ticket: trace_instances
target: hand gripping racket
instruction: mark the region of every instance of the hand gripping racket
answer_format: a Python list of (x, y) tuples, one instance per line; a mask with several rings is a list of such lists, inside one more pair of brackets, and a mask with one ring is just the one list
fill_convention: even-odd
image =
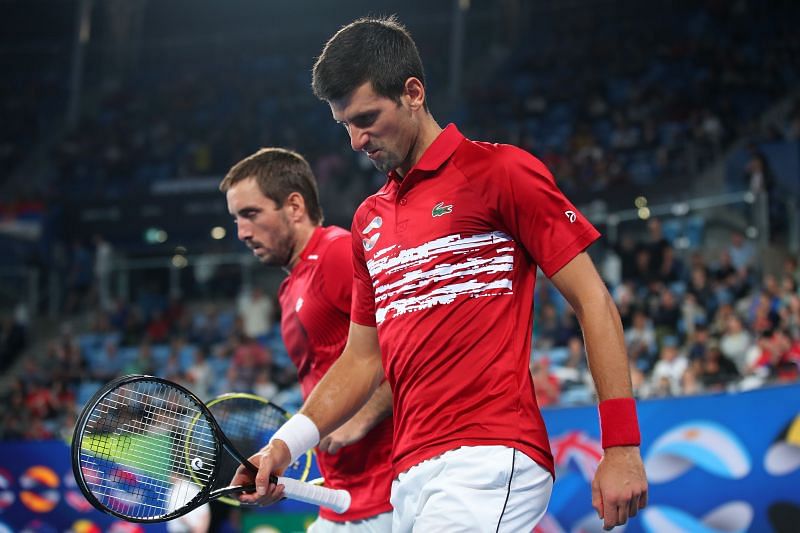
[[(284, 409), (260, 396), (246, 393), (228, 393), (215, 397), (206, 404), (222, 431), (236, 449), (246, 457), (253, 455), (263, 447), (280, 427), (291, 415)], [(203, 469), (196, 471), (192, 465), (192, 445), (195, 440), (205, 438), (203, 418), (198, 414), (190, 424), (184, 451), (184, 457), (193, 481), (199, 485), (202, 484)], [(311, 468), (313, 455), (310, 449), (283, 472), (282, 476), (306, 482)], [(240, 462), (228, 455), (220, 467), (220, 479), (231, 480)], [(222, 495), (218, 501), (234, 506), (240, 506), (241, 502), (237, 499)]]
[[(253, 491), (255, 486), (228, 486), (230, 479), (221, 476), (221, 466), (227, 453), (254, 473), (258, 470), (239, 452), (225, 435), (207, 407), (192, 393), (180, 385), (152, 376), (130, 375), (116, 379), (99, 390), (83, 409), (77, 423), (71, 448), (73, 470), (77, 483), (87, 500), (100, 510), (131, 522), (162, 522), (181, 516), (211, 500), (238, 492)], [(271, 482), (284, 485), (286, 497), (344, 512), (350, 505), (349, 492), (311, 485), (290, 478), (271, 476)]]

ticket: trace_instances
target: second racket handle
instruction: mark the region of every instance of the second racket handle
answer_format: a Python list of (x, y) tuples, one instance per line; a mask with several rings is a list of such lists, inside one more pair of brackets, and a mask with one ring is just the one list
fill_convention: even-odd
[(338, 513), (343, 513), (349, 508), (351, 501), (351, 497), (349, 491), (338, 489), (333, 489), (301, 482), (291, 478), (278, 477), (278, 483), (284, 485), (284, 494), (289, 498), (316, 505), (324, 506), (333, 510)]

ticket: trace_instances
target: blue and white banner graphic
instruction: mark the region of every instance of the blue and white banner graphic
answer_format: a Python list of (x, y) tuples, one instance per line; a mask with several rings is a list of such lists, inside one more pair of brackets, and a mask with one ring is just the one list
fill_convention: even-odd
[[(682, 532), (715, 533), (735, 533), (749, 531), (800, 531), (800, 385), (786, 385), (740, 393), (648, 400), (637, 403), (643, 441), (641, 450), (649, 480), (649, 506), (625, 526), (613, 531), (659, 533)], [(602, 532), (602, 525), (591, 505), (591, 481), (601, 456), (597, 411), (594, 407), (548, 409), (544, 411), (556, 464), (557, 478), (548, 514), (536, 530), (542, 533), (571, 532)]]
[[(650, 481), (649, 506), (625, 526), (613, 529), (617, 532), (669, 533), (674, 532), (719, 533), (800, 531), (800, 383), (740, 393), (641, 401), (638, 406), (643, 441), (641, 450)], [(61, 441), (0, 443), (0, 533), (23, 531), (80, 533), (166, 531), (164, 524), (144, 526), (126, 523), (95, 510), (78, 491), (71, 469), (69, 447)], [(590, 483), (602, 455), (596, 407), (544, 409), (558, 476), (547, 516), (535, 530), (541, 533), (601, 533), (602, 525), (591, 506)], [(314, 507), (287, 500), (276, 506), (258, 511), (268, 513), (315, 513)], [(311, 477), (319, 475), (315, 467)]]
[[(49, 441), (27, 442), (0, 442), (0, 533), (22, 532), (39, 533), (126, 533), (167, 532), (165, 524), (139, 524), (129, 523), (96, 510), (85, 498), (77, 486), (72, 472), (69, 446), (61, 441)], [(252, 511), (268, 513), (316, 513), (316, 506), (290, 500), (286, 500), (268, 508), (259, 508)], [(105, 475), (113, 470), (114, 464), (108, 464), (99, 469), (96, 475)], [(313, 464), (310, 474), (312, 479), (319, 476), (319, 469)], [(225, 504), (217, 504), (221, 512), (227, 511)], [(143, 485), (159, 488), (152, 480)], [(143, 491), (142, 498), (149, 498), (150, 494)], [(109, 500), (114, 496), (112, 491), (108, 496)], [(125, 475), (135, 475), (129, 471)]]

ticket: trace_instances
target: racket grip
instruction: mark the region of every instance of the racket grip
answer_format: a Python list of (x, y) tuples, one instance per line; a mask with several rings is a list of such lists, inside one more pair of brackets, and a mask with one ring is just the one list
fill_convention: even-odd
[(302, 501), (310, 504), (323, 506), (329, 508), (338, 513), (343, 513), (349, 508), (351, 501), (351, 497), (349, 492), (345, 490), (328, 488), (316, 485), (313, 485), (290, 478), (282, 477), (277, 477), (277, 483), (284, 485), (284, 494), (291, 499)]

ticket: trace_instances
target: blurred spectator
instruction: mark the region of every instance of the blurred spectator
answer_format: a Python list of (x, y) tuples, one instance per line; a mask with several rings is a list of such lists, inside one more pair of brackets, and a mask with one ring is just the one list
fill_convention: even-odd
[(740, 377), (738, 369), (734, 362), (723, 354), (717, 341), (711, 341), (702, 359), (700, 359), (700, 369), (699, 378), (705, 390), (710, 391), (721, 391), (726, 390), (727, 386)]
[(637, 270), (637, 245), (633, 236), (625, 232), (621, 237), (617, 245), (614, 246), (614, 250), (619, 257), (621, 262), (621, 271), (623, 280), (629, 280), (635, 277)]
[(252, 392), (256, 378), (263, 371), (269, 373), (271, 364), (271, 354), (267, 349), (255, 340), (242, 334), (232, 336), (230, 346), (233, 354), (231, 363), (227, 370), (228, 385), (231, 391), (246, 392)]
[(194, 316), (192, 327), (192, 332), (190, 337), (191, 341), (202, 346), (211, 346), (223, 340), (224, 334), (221, 330), (219, 322), (220, 317), (219, 312), (216, 306), (212, 304), (208, 304), (203, 312), (197, 312)]
[(656, 337), (654, 328), (646, 313), (642, 310), (637, 310), (633, 315), (633, 320), (632, 325), (625, 333), (626, 345), (629, 357), (632, 363), (643, 372), (648, 372), (653, 366), (656, 353)]
[(744, 235), (739, 232), (733, 232), (731, 236), (731, 242), (728, 248), (728, 252), (730, 256), (733, 267), (740, 272), (747, 272), (751, 270), (755, 256), (756, 250), (752, 243), (745, 239)]
[(657, 279), (661, 282), (667, 285), (685, 279), (683, 263), (676, 257), (674, 248), (669, 245), (663, 247), (662, 252), (662, 261), (656, 275)]
[(631, 373), (632, 390), (635, 398), (645, 398), (650, 395), (649, 384), (647, 376), (641, 369), (636, 366), (632, 359), (629, 364), (629, 368)]
[(694, 329), (691, 335), (687, 353), (690, 363), (703, 360), (711, 343), (711, 340), (707, 326), (703, 324), (699, 324)]
[(682, 375), (680, 385), (680, 394), (685, 395), (695, 395), (705, 391), (704, 384), (701, 379), (701, 373), (696, 365), (689, 364), (689, 365)]
[(586, 354), (581, 336), (572, 336), (567, 343), (567, 355), (563, 365), (551, 366), (551, 371), (557, 378), (560, 385), (560, 403), (564, 405), (586, 404), (592, 402), (594, 387), (588, 368)]
[(537, 402), (540, 407), (545, 407), (554, 405), (558, 403), (560, 396), (560, 384), (558, 378), (550, 372), (550, 360), (545, 356), (531, 362), (530, 371), (531, 371)]
[(153, 358), (153, 354), (152, 345), (146, 337), (140, 344), (135, 358), (127, 362), (122, 371), (123, 374), (134, 374), (155, 375), (159, 373), (156, 368), (156, 364)]
[(122, 332), (121, 345), (126, 346), (138, 345), (146, 330), (146, 325), (142, 316), (142, 312), (138, 306), (127, 307), (123, 315), (124, 319), (124, 323), (122, 327)]
[(647, 222), (648, 240), (645, 246), (649, 253), (649, 270), (651, 277), (658, 278), (658, 275), (664, 263), (665, 250), (671, 246), (668, 240), (664, 237), (661, 222), (658, 218), (652, 218)]
[(667, 393), (672, 396), (681, 394), (683, 375), (688, 367), (688, 360), (685, 355), (681, 353), (678, 344), (678, 339), (673, 336), (664, 338), (658, 361), (653, 368), (651, 379), (653, 389), (661, 394)]
[(192, 362), (186, 370), (186, 378), (190, 385), (191, 390), (201, 399), (206, 400), (212, 397), (211, 390), (211, 383), (214, 378), (214, 373), (211, 365), (208, 360), (206, 348), (201, 347), (193, 352)]
[[(750, 158), (745, 167), (746, 180), (750, 190), (756, 197), (756, 205), (759, 210), (759, 224), (767, 223), (771, 236), (784, 227), (784, 221), (780, 219), (783, 212), (774, 174), (765, 155), (756, 147), (750, 146)], [(766, 213), (761, 212), (761, 208), (766, 208)]]
[(707, 309), (713, 315), (717, 304), (714, 292), (708, 280), (707, 269), (703, 266), (696, 266), (692, 268), (688, 289), (688, 292), (702, 308)]
[(273, 315), (275, 306), (271, 299), (266, 295), (261, 287), (255, 286), (249, 291), (243, 292), (238, 301), (238, 312), (243, 322), (244, 333), (249, 337), (255, 339), (263, 340), (271, 328)]
[(111, 295), (111, 279), (113, 264), (113, 247), (102, 235), (98, 234), (94, 236), (95, 251), (94, 264), (94, 288), (99, 308), (105, 311), (109, 310), (112, 304)]
[(146, 327), (146, 335), (150, 342), (157, 344), (166, 342), (170, 333), (170, 321), (163, 311), (156, 309), (152, 315), (150, 321)]
[(674, 336), (678, 335), (678, 324), (681, 318), (681, 311), (674, 293), (670, 289), (663, 288), (660, 294), (660, 301), (654, 312), (655, 316), (653, 321), (657, 339), (661, 339), (666, 336)]
[(253, 393), (263, 398), (270, 399), (274, 397), (278, 392), (278, 387), (271, 381), (269, 369), (264, 368), (260, 370), (256, 376), (252, 387)]
[(779, 328), (773, 331), (765, 332), (762, 337), (766, 341), (760, 344), (760, 352), (751, 365), (751, 372), (761, 376), (776, 378), (782, 381), (796, 381), (800, 373), (800, 343), (793, 341), (787, 333)]
[(747, 354), (751, 347), (753, 342), (752, 338), (749, 332), (745, 329), (741, 319), (736, 315), (732, 314), (727, 318), (725, 330), (720, 339), (720, 350), (723, 355), (733, 361), (740, 373), (745, 373), (748, 367), (747, 358)]
[(680, 310), (680, 322), (682, 325), (682, 333), (688, 337), (692, 335), (698, 327), (705, 327), (708, 320), (708, 311), (698, 303), (694, 295), (688, 292), (684, 294)]
[(119, 349), (117, 343), (112, 339), (107, 339), (103, 346), (100, 357), (94, 357), (86, 362), (92, 378), (100, 382), (107, 382), (113, 379), (119, 375), (124, 367), (124, 363), (119, 356)]
[(785, 326), (791, 337), (796, 340), (800, 338), (800, 296), (794, 294), (788, 297), (788, 301), (781, 310), (781, 323)]
[(234, 342), (233, 359), (232, 364), (238, 368), (244, 370), (252, 370), (253, 378), (260, 369), (268, 369), (271, 364), (271, 355), (269, 351), (254, 339), (244, 335), (240, 335)]
[(554, 346), (563, 346), (566, 341), (566, 337), (563, 325), (556, 308), (552, 302), (546, 302), (541, 305), (541, 309), (539, 318), (534, 320), (534, 327), (538, 330), (534, 338), (535, 349), (544, 350)]

